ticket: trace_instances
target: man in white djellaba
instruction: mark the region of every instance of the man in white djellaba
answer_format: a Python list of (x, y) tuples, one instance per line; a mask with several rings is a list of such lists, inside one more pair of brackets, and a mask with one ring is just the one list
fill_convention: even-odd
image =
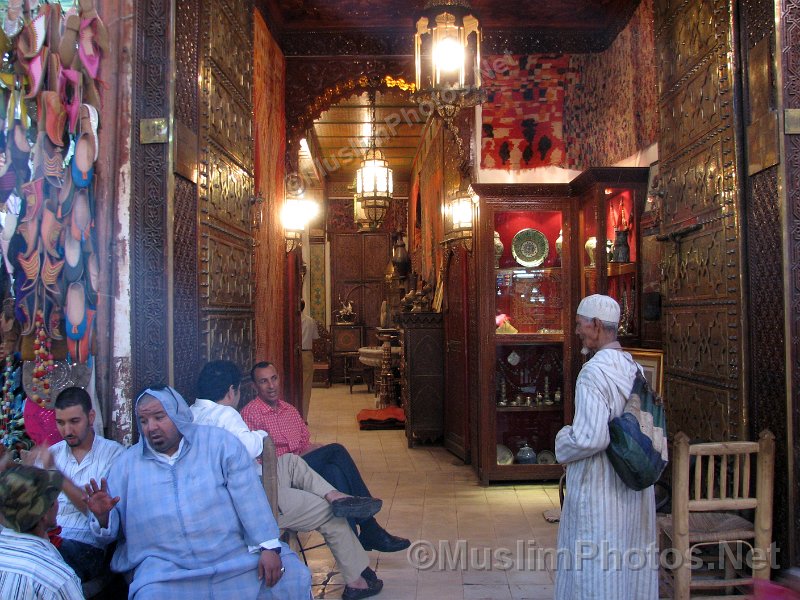
[(610, 420), (621, 415), (635, 379), (637, 365), (616, 339), (620, 313), (619, 304), (609, 296), (595, 294), (582, 299), (577, 310), (575, 332), (583, 344), (582, 353), (593, 356), (582, 368), (577, 378), (573, 424), (562, 428), (556, 436), (555, 448), (558, 461), (566, 465), (566, 493), (559, 525), (555, 600), (649, 600), (658, 598), (658, 554), (653, 486), (639, 492), (629, 488), (616, 473), (605, 452), (610, 441), (608, 425)]

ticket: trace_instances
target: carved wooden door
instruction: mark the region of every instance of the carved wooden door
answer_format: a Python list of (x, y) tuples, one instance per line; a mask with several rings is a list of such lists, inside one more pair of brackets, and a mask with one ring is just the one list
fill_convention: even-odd
[(734, 82), (736, 53), (731, 2), (724, 0), (701, 0), (679, 3), (655, 0), (656, 61), (659, 67), (660, 171), (666, 186), (662, 233), (670, 234), (664, 250), (665, 304), (665, 393), (670, 431), (685, 431), (689, 436), (713, 441), (746, 437), (747, 407), (744, 397), (745, 357), (742, 342), (744, 337), (741, 220), (738, 162), (739, 143)]
[(466, 462), (470, 462), (469, 426), (468, 351), (468, 325), (470, 318), (467, 289), (468, 257), (467, 253), (463, 248), (459, 247), (448, 251), (444, 284), (445, 296), (443, 308), (444, 316), (445, 358), (444, 433), (444, 444), (447, 449)]

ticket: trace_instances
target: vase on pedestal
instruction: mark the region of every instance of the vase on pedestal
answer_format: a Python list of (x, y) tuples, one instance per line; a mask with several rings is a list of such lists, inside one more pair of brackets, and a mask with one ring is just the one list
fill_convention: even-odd
[(500, 234), (496, 231), (494, 233), (494, 241), (495, 263), (495, 269), (499, 268), (499, 262), (504, 250), (504, 246), (500, 238)]
[(629, 230), (617, 230), (615, 233), (615, 239), (613, 249), (613, 262), (618, 262), (625, 263), (630, 262), (630, 248), (628, 242), (628, 236)]
[(586, 242), (584, 246), (586, 252), (589, 258), (590, 262), (589, 266), (593, 268), (596, 264), (596, 254), (597, 240), (595, 236), (591, 236)]

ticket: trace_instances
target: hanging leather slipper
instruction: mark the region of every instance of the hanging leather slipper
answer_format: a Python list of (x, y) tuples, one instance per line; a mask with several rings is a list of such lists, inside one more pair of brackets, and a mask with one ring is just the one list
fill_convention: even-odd
[(73, 183), (77, 188), (86, 188), (92, 183), (94, 172), (94, 166), (95, 146), (90, 134), (81, 133), (75, 146), (75, 151), (71, 163), (71, 172)]
[(65, 175), (65, 169), (63, 163), (63, 148), (53, 145), (48, 136), (43, 141), (43, 147), (44, 175), (47, 182), (50, 186), (57, 188), (63, 187)]
[[(32, 288), (38, 283), (41, 266), (41, 254), (38, 250), (38, 246), (34, 244), (33, 250), (26, 255), (20, 253), (19, 257), (19, 263), (24, 275), (23, 280), (21, 284), (20, 291), (25, 292)], [(18, 227), (18, 232), (22, 233), (24, 226), (22, 223)]]
[(5, 221), (1, 231), (0, 232), (0, 247), (8, 273), (13, 273), (14, 271), (9, 252), (9, 244), (16, 231), (17, 225), (17, 215), (12, 211), (8, 210), (6, 213)]
[(39, 15), (26, 24), (21, 33), (17, 43), (18, 56), (27, 59), (31, 59), (40, 54), (44, 46), (48, 27), (47, 22), (47, 17), (49, 13), (49, 5), (46, 5)]
[(49, 209), (45, 206), (43, 213), (40, 233), (44, 249), (46, 253), (55, 258), (60, 258), (61, 254), (59, 242), (61, 234), (64, 225), (56, 219), (56, 215)]
[(58, 48), (58, 53), (61, 60), (62, 66), (66, 67), (71, 66), (77, 53), (77, 44), (80, 28), (81, 20), (78, 14), (72, 13), (67, 13), (65, 25)]
[(39, 130), (45, 130), (52, 144), (60, 146), (64, 146), (64, 130), (68, 116), (60, 97), (56, 91), (42, 91), (39, 97)]
[(42, 88), (45, 79), (49, 50), (47, 46), (43, 46), (40, 53), (30, 59), (20, 59), (20, 62), (27, 73), (29, 81), (28, 91), (24, 98), (28, 99), (35, 98)]
[(59, 189), (57, 198), (58, 206), (56, 213), (58, 219), (64, 219), (71, 213), (74, 202), (74, 195), (75, 189), (72, 184), (71, 173), (70, 169), (65, 169), (64, 176), (64, 182), (61, 188)]
[(66, 235), (64, 241), (64, 258), (65, 262), (63, 271), (65, 280), (69, 283), (77, 282), (82, 276), (84, 272), (84, 263), (82, 245), (81, 241), (76, 239), (71, 235)]
[(3, 29), (7, 36), (11, 38), (19, 34), (23, 27), (22, 10), (23, 0), (9, 0)]
[(53, 55), (58, 59), (57, 51), (60, 45), (62, 28), (64, 23), (63, 11), (61, 5), (58, 3), (50, 4), (50, 14), (48, 19), (47, 44), (50, 48), (54, 50)]
[(86, 324), (83, 338), (78, 340), (74, 340), (68, 337), (67, 342), (67, 346), (70, 358), (75, 362), (81, 364), (85, 363), (89, 360), (93, 348), (94, 334), (93, 322), (95, 315), (95, 311), (87, 308), (86, 313)]
[(33, 220), (38, 221), (44, 200), (43, 179), (36, 179), (23, 185), (21, 191), (23, 196), (24, 206), (23, 211), (20, 215), (20, 221), (24, 223)]
[(97, 109), (90, 104), (85, 103), (80, 106), (80, 125), (81, 135), (86, 134), (90, 135), (92, 144), (94, 151), (93, 162), (96, 162), (98, 155), (98, 150), (99, 146), (97, 134), (99, 123), (99, 117)]
[(94, 251), (85, 256), (84, 261), (85, 266), (88, 276), (85, 280), (87, 300), (90, 306), (95, 307), (97, 306), (97, 298), (99, 286), (99, 265), (97, 255)]
[(8, 145), (13, 166), (18, 175), (25, 179), (29, 176), (29, 160), (31, 147), (28, 141), (24, 128), (20, 122), (16, 120), (13, 126)]
[(71, 234), (74, 239), (84, 241), (91, 225), (92, 215), (90, 196), (88, 190), (84, 188), (80, 188), (75, 191), (71, 223)]
[(39, 308), (39, 295), (37, 286), (33, 285), (23, 291), (20, 289), (16, 295), (15, 315), (21, 326), (21, 336), (29, 335), (33, 332), (35, 324), (35, 316)]
[(59, 95), (68, 115), (69, 133), (77, 133), (76, 129), (80, 116), (80, 108), (82, 100), (82, 81), (83, 77), (81, 71), (68, 68), (62, 68), (60, 73), (59, 88)]
[(84, 337), (86, 331), (87, 319), (87, 310), (85, 293), (83, 285), (77, 282), (72, 282), (67, 288), (65, 304), (66, 334), (68, 339), (77, 341)]

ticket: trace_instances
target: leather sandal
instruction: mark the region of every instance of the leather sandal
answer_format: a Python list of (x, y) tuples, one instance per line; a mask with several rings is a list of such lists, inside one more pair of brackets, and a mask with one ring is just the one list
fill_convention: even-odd
[(82, 98), (82, 84), (83, 76), (80, 70), (76, 70), (69, 68), (62, 68), (59, 74), (59, 95), (62, 102), (68, 115), (69, 133), (76, 133), (80, 115), (80, 109)]
[(95, 154), (95, 147), (90, 135), (86, 134), (81, 134), (76, 144), (74, 154), (71, 161), (71, 172), (73, 185), (78, 188), (86, 188), (92, 183), (94, 172), (94, 163), (93, 158)]
[(76, 340), (67, 337), (67, 347), (70, 358), (75, 362), (83, 364), (88, 361), (93, 350), (94, 340), (94, 333), (93, 322), (96, 312), (91, 309), (86, 309), (86, 325), (83, 338)]
[(29, 167), (28, 165), (31, 147), (27, 139), (24, 127), (19, 120), (15, 120), (10, 137), (8, 141), (8, 146), (13, 166), (18, 175), (23, 175), (25, 179), (29, 174)]
[(57, 53), (60, 43), (61, 37), (61, 33), (63, 26), (63, 11), (60, 3), (50, 4), (50, 11), (48, 23), (47, 38), (46, 42), (49, 47), (54, 50), (53, 55), (58, 58)]
[[(20, 285), (20, 292), (24, 293), (35, 287), (38, 283), (41, 266), (41, 254), (38, 250), (38, 245), (26, 256), (20, 253), (19, 257), (19, 264), (24, 274), (24, 278)], [(17, 230), (21, 230), (23, 226), (19, 225)]]
[(19, 34), (23, 27), (23, 18), (22, 10), (23, 0), (9, 0), (3, 29), (7, 36), (11, 38)]
[(91, 136), (91, 139), (94, 150), (93, 162), (96, 162), (98, 157), (98, 150), (99, 146), (97, 132), (99, 124), (99, 115), (97, 109), (91, 104), (83, 103), (80, 108), (80, 127), (81, 135), (87, 134)]
[(38, 286), (34, 285), (23, 291), (20, 289), (16, 295), (15, 315), (21, 326), (21, 336), (29, 335), (33, 332), (35, 324), (35, 316), (39, 308), (39, 299)]
[(68, 116), (60, 97), (56, 91), (43, 91), (39, 96), (39, 129), (46, 131), (48, 137), (53, 144), (59, 146), (64, 146), (63, 138), (66, 121)]

